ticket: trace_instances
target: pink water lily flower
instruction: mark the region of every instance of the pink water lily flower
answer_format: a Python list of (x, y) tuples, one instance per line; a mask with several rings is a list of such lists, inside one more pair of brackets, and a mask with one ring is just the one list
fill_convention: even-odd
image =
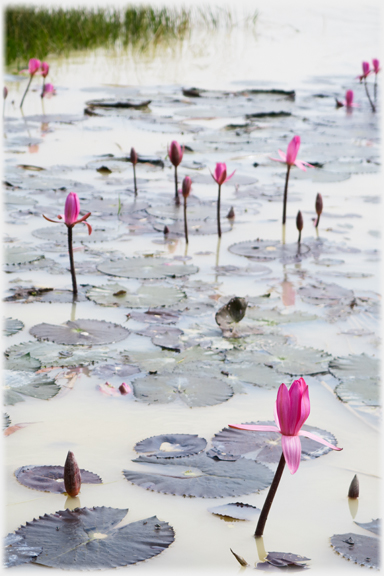
[(48, 63), (45, 62), (41, 62), (40, 68), (41, 72), (40, 72), (44, 79), (45, 78), (46, 78), (49, 72), (49, 67)]
[(32, 58), (31, 60), (30, 58), (28, 65), (28, 69), (24, 69), (20, 71), (20, 73), (27, 72), (32, 76), (36, 74), (39, 71), (41, 64), (40, 60), (36, 59), (37, 58)]
[(367, 62), (362, 62), (362, 69), (363, 71), (362, 75), (357, 76), (361, 83), (362, 80), (367, 78), (367, 77), (370, 73), (371, 72), (369, 63)]
[(372, 59), (373, 69), (374, 73), (377, 74), (381, 70), (380, 68), (380, 64), (378, 59)]
[(354, 92), (351, 90), (346, 90), (345, 100), (343, 101), (336, 100), (337, 106), (339, 107), (344, 106), (348, 108), (357, 107), (358, 107), (358, 104), (354, 103), (353, 104)]
[(294, 165), (301, 169), (301, 170), (306, 171), (305, 166), (312, 167), (312, 165), (306, 162), (297, 160), (297, 156), (300, 146), (300, 136), (296, 135), (290, 142), (288, 145), (286, 154), (279, 149), (278, 152), (281, 158), (280, 159), (272, 158), (272, 160), (284, 163), (290, 166)]
[(49, 97), (50, 97), (56, 93), (53, 85), (49, 83), (45, 84), (44, 84), (41, 96), (42, 98), (46, 96)]
[(291, 473), (294, 474), (299, 467), (301, 455), (301, 448), (300, 435), (309, 438), (334, 450), (340, 451), (342, 449), (331, 444), (320, 437), (310, 432), (301, 430), (310, 413), (310, 405), (308, 387), (303, 378), (298, 379), (300, 380), (295, 380), (288, 390), (284, 383), (279, 388), (275, 405), (275, 418), (276, 426), (266, 425), (228, 425), (232, 428), (256, 431), (268, 431), (279, 432), (282, 437), (282, 448), (286, 463)]
[(230, 175), (227, 178), (227, 168), (225, 163), (217, 163), (215, 169), (214, 174), (210, 173), (214, 179), (220, 186), (231, 179), (235, 173), (236, 170)]
[(63, 219), (68, 228), (72, 228), (74, 226), (79, 223), (84, 223), (88, 228), (89, 236), (92, 232), (92, 228), (90, 224), (85, 220), (92, 214), (89, 212), (81, 218), (78, 218), (80, 211), (80, 204), (79, 199), (76, 193), (72, 192), (68, 194), (66, 201), (64, 215), (58, 215), (59, 221), (54, 220), (49, 218), (44, 215), (42, 216), (48, 221), (56, 223), (60, 223)]

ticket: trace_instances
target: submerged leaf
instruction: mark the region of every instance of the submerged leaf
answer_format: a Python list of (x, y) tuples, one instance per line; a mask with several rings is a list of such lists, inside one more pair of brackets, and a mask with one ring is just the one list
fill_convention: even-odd
[(43, 546), (43, 552), (37, 559), (36, 563), (55, 568), (85, 570), (91, 570), (113, 568), (130, 565), (150, 558), (159, 554), (174, 541), (174, 531), (168, 523), (161, 521), (155, 516), (116, 528), (126, 515), (128, 510), (102, 507), (78, 508), (72, 511), (67, 510), (45, 515), (33, 520), (17, 530), (16, 534), (25, 538), (28, 546)]

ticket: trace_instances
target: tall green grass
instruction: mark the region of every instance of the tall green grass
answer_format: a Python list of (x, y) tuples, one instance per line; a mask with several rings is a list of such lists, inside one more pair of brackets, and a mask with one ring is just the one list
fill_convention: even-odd
[(34, 57), (44, 59), (50, 54), (68, 54), (71, 50), (89, 49), (105, 46), (113, 46), (117, 43), (124, 46), (131, 46), (142, 50), (148, 47), (185, 38), (194, 26), (201, 25), (211, 30), (222, 24), (229, 26), (233, 25), (231, 13), (227, 10), (219, 9), (196, 10), (183, 8), (155, 8), (148, 6), (130, 6), (126, 8), (84, 8), (68, 9), (27, 6), (8, 6), (5, 10), (4, 18), (5, 32), (5, 59), (7, 64), (25, 65), (29, 58)]

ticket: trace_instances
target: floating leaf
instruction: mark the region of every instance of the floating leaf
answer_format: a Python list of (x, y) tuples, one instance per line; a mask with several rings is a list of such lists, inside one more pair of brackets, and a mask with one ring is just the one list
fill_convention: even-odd
[(378, 359), (363, 354), (358, 356), (339, 357), (330, 362), (329, 371), (342, 382), (335, 388), (336, 395), (344, 402), (348, 402), (357, 405), (380, 406), (380, 367)]
[(303, 376), (316, 374), (328, 371), (329, 362), (333, 359), (331, 355), (325, 352), (311, 348), (306, 348), (277, 346), (273, 348), (271, 346), (268, 351), (270, 352), (271, 356), (269, 363), (279, 372), (283, 373), (287, 373), (293, 376), (298, 375)]
[(171, 312), (168, 310), (160, 308), (153, 308), (145, 312), (135, 311), (131, 311), (128, 318), (139, 322), (154, 324), (173, 324), (177, 323), (180, 317), (180, 314), (176, 312)]
[(52, 398), (60, 391), (60, 387), (56, 384), (55, 379), (52, 379), (48, 374), (40, 374), (36, 375), (32, 372), (11, 370), (5, 370), (5, 387), (3, 395), (4, 403), (6, 405), (12, 405), (25, 400), (24, 396), (47, 400)]
[(134, 374), (140, 373), (139, 367), (129, 364), (104, 364), (96, 367), (92, 370), (92, 375), (97, 377), (108, 378), (115, 376), (119, 378), (124, 378), (132, 376)]
[[(31, 465), (29, 466), (23, 466), (17, 469), (14, 474), (19, 482), (23, 485), (29, 488), (46, 492), (61, 493), (65, 493), (66, 491), (64, 485), (64, 466), (45, 466)], [(81, 484), (101, 484), (102, 480), (97, 474), (81, 469)]]
[(183, 331), (177, 328), (169, 326), (154, 325), (150, 325), (144, 330), (137, 330), (136, 333), (140, 335), (150, 337), (153, 344), (159, 346), (164, 349), (179, 351), (182, 347), (182, 345), (179, 341), (179, 337), (184, 334)]
[(233, 389), (226, 382), (213, 377), (205, 377), (203, 378), (195, 372), (191, 374), (176, 375), (175, 373), (163, 374), (159, 376), (151, 375), (144, 378), (136, 379), (133, 385), (135, 397), (142, 401), (150, 404), (157, 403), (162, 404), (172, 402), (178, 398), (190, 407), (209, 406), (215, 405), (226, 401), (233, 396)]
[(232, 253), (250, 258), (260, 261), (268, 262), (279, 258), (282, 262), (299, 261), (305, 256), (308, 256), (310, 252), (309, 246), (301, 244), (299, 250), (297, 243), (291, 244), (282, 244), (278, 241), (271, 241), (258, 239), (253, 241), (246, 241), (231, 245), (228, 249)]
[(43, 544), (43, 552), (37, 559), (37, 563), (55, 568), (85, 570), (91, 570), (113, 568), (130, 565), (150, 558), (159, 554), (174, 541), (174, 531), (168, 523), (161, 521), (155, 516), (126, 525), (120, 528), (115, 528), (123, 519), (127, 513), (127, 509), (119, 509), (103, 507), (77, 508), (72, 511), (68, 509), (51, 514), (46, 514), (28, 523), (17, 530), (16, 534), (24, 537), (29, 547)]
[(256, 567), (258, 569), (267, 569), (268, 566), (272, 566), (278, 568), (285, 568), (289, 566), (291, 567), (304, 568), (306, 565), (305, 561), (311, 560), (309, 558), (302, 556), (290, 553), (273, 552), (269, 552), (266, 557), (266, 562), (262, 563), (258, 563)]
[(10, 336), (16, 333), (24, 328), (24, 323), (21, 321), (17, 319), (10, 318), (6, 318), (5, 321), (3, 331), (6, 336)]
[[(269, 463), (275, 463), (279, 462), (282, 452), (281, 443), (281, 433), (271, 431), (254, 431), (231, 428), (224, 428), (212, 438), (212, 446), (223, 452), (235, 455), (251, 455), (259, 461)], [(306, 460), (319, 457), (328, 453), (332, 450), (326, 446), (305, 437), (300, 437), (302, 451), (301, 452), (301, 460)], [(302, 429), (318, 435), (330, 443), (337, 445), (336, 439), (331, 433), (305, 424)], [(270, 421), (256, 423), (266, 425), (275, 425), (275, 423)]]
[(10, 416), (8, 414), (4, 413), (3, 414), (3, 430), (4, 430), (10, 426), (11, 422)]
[(345, 558), (358, 564), (371, 568), (379, 569), (380, 541), (376, 538), (350, 533), (344, 534), (336, 534), (331, 537), (331, 544), (335, 551), (337, 552)]
[(9, 370), (25, 371), (34, 372), (40, 368), (41, 364), (39, 360), (35, 358), (31, 357), (30, 353), (19, 355), (11, 358), (6, 356), (5, 363), (5, 368)]
[(169, 306), (176, 303), (185, 298), (185, 293), (173, 286), (167, 286), (159, 284), (153, 285), (142, 285), (134, 292), (129, 291), (127, 288), (119, 284), (108, 284), (103, 286), (93, 287), (87, 291), (86, 296), (100, 305), (117, 307), (122, 306), (131, 308)]
[(4, 264), (10, 265), (23, 264), (28, 263), (44, 258), (43, 254), (36, 252), (30, 247), (16, 246), (7, 248), (4, 252)]
[(228, 371), (241, 380), (256, 386), (265, 387), (269, 389), (278, 387), (285, 381), (289, 380), (290, 377), (286, 374), (281, 373), (271, 367), (261, 364), (254, 364), (243, 362), (245, 363), (234, 363), (227, 367)]
[(331, 305), (340, 300), (347, 301), (352, 301), (354, 297), (353, 291), (345, 288), (333, 283), (331, 284), (327, 284), (319, 281), (316, 284), (300, 287), (297, 292), (300, 297), (305, 301), (314, 304)]
[(274, 474), (266, 467), (252, 460), (242, 458), (234, 462), (225, 462), (212, 460), (204, 454), (175, 459), (164, 459), (160, 460), (154, 457), (141, 456), (133, 462), (156, 464), (151, 467), (151, 472), (130, 471), (124, 470), (123, 473), (126, 479), (137, 485), (156, 492), (186, 496), (209, 498), (233, 497), (260, 491), (271, 484)]
[(180, 277), (190, 275), (198, 272), (198, 268), (190, 264), (181, 264), (177, 261), (173, 260), (168, 260), (164, 258), (127, 258), (114, 261), (111, 260), (103, 262), (96, 267), (102, 273), (114, 276), (143, 279), (155, 279), (171, 277)]
[(5, 538), (4, 558), (3, 559), (5, 567), (8, 568), (22, 564), (28, 563), (36, 559), (42, 553), (42, 547), (38, 545), (32, 547), (27, 545), (26, 541), (22, 536), (10, 533)]
[(138, 452), (153, 452), (152, 454), (148, 454), (148, 456), (154, 456), (158, 458), (177, 458), (189, 456), (203, 451), (207, 444), (206, 439), (190, 434), (169, 434), (150, 437), (137, 443), (133, 448)]
[(224, 505), (208, 508), (208, 511), (216, 515), (227, 517), (239, 520), (254, 520), (260, 514), (261, 510), (254, 506), (247, 504), (238, 502), (236, 503), (229, 503)]
[(376, 535), (380, 535), (381, 531), (381, 519), (377, 518), (368, 523), (360, 523), (355, 521), (355, 523), (359, 526), (376, 534)]
[(83, 345), (83, 346), (108, 344), (120, 341), (126, 338), (130, 333), (127, 329), (117, 324), (104, 321), (96, 320), (81, 319), (76, 321), (68, 321), (63, 325), (56, 325), (44, 323), (33, 326), (30, 330), (30, 333), (37, 338), (43, 340), (47, 340), (58, 344), (75, 345)]
[[(191, 235), (204, 235), (217, 234), (217, 221), (210, 219), (202, 221), (192, 220), (188, 225), (188, 233)], [(170, 237), (182, 237), (185, 235), (184, 224), (181, 220), (173, 224), (169, 224), (167, 225)], [(221, 230), (223, 234), (232, 230), (232, 224), (225, 220), (221, 223)], [(157, 231), (162, 233), (164, 230), (164, 224), (154, 224), (153, 228)], [(189, 217), (189, 210), (187, 210), (188, 219)]]

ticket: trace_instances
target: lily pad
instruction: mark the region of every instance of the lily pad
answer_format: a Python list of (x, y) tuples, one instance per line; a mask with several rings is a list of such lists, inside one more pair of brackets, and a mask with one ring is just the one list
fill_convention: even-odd
[(252, 384), (255, 386), (264, 387), (270, 389), (279, 387), (283, 382), (289, 380), (290, 376), (279, 372), (271, 366), (267, 366), (263, 364), (253, 364), (243, 362), (245, 363), (234, 363), (231, 365), (226, 367), (229, 372), (234, 375), (242, 381)]
[(27, 545), (25, 540), (22, 536), (10, 533), (5, 538), (4, 560), (3, 558), (5, 567), (8, 568), (22, 564), (28, 563), (36, 559), (41, 554), (42, 550), (42, 546), (34, 546), (32, 547)]
[(4, 413), (3, 414), (3, 430), (4, 430), (10, 426), (11, 422), (11, 420), (8, 414)]
[(10, 318), (6, 318), (4, 324), (4, 326), (3, 331), (6, 336), (10, 336), (16, 333), (24, 328), (24, 323), (21, 321), (17, 319)]
[(380, 535), (381, 531), (381, 519), (378, 518), (368, 523), (360, 523), (355, 521), (355, 524), (378, 535)]
[(174, 324), (178, 322), (180, 318), (180, 314), (173, 311), (171, 312), (165, 309), (159, 308), (155, 308), (144, 312), (137, 311), (133, 311), (129, 314), (129, 318), (136, 321), (145, 323), (156, 324)]
[(193, 407), (210, 406), (218, 404), (228, 400), (233, 396), (233, 389), (225, 382), (214, 377), (205, 377), (203, 378), (195, 372), (190, 374), (177, 375), (173, 373), (165, 374), (164, 372), (161, 376), (151, 375), (144, 378), (136, 379), (133, 385), (135, 397), (139, 400), (151, 404), (155, 403), (162, 404), (166, 404), (179, 399), (191, 408)]
[(68, 509), (51, 514), (46, 514), (21, 527), (16, 531), (16, 535), (24, 537), (28, 546), (37, 546), (43, 544), (43, 552), (37, 559), (37, 563), (55, 568), (67, 569), (88, 570), (115, 568), (119, 566), (125, 566), (149, 559), (159, 554), (174, 541), (174, 531), (168, 523), (161, 521), (155, 516), (116, 528), (126, 515), (128, 510), (102, 507), (78, 508), (72, 511)]
[(44, 400), (48, 400), (55, 396), (60, 390), (60, 386), (57, 385), (55, 380), (46, 374), (38, 374), (36, 375), (32, 372), (28, 372), (13, 370), (5, 370), (5, 388), (3, 392), (3, 400), (5, 405), (12, 405), (25, 400), (24, 396), (36, 398)]
[(203, 451), (206, 447), (207, 443), (205, 439), (191, 434), (169, 434), (150, 437), (137, 443), (133, 448), (138, 452), (144, 452), (146, 453), (153, 452), (147, 456), (154, 456), (158, 458), (179, 458), (193, 455)]
[(176, 327), (168, 326), (155, 325), (151, 325), (142, 330), (137, 330), (136, 333), (142, 336), (150, 337), (153, 344), (160, 347), (164, 349), (173, 350), (179, 352), (183, 346), (179, 341), (179, 337), (185, 333)]
[(263, 563), (258, 563), (256, 567), (258, 569), (267, 569), (268, 566), (272, 566), (278, 568), (294, 567), (299, 568), (303, 568), (307, 566), (306, 561), (310, 560), (309, 558), (291, 553), (273, 552), (269, 552), (266, 557), (266, 561)]
[(380, 406), (380, 368), (378, 359), (363, 354), (358, 356), (339, 357), (330, 362), (329, 371), (342, 382), (335, 388), (335, 392), (341, 401), (350, 403), (358, 406), (362, 404), (366, 406)]
[(37, 359), (32, 357), (29, 352), (21, 355), (10, 358), (6, 356), (4, 365), (5, 369), (9, 370), (13, 370), (33, 372), (37, 371), (41, 366), (41, 362)]
[(300, 287), (297, 292), (300, 297), (305, 301), (313, 304), (332, 305), (340, 300), (347, 301), (352, 301), (354, 297), (353, 291), (345, 288), (333, 283), (332, 284), (328, 284), (321, 282), (317, 282), (316, 284)]
[(33, 326), (29, 331), (32, 335), (41, 340), (47, 340), (58, 344), (75, 345), (83, 345), (83, 346), (108, 344), (120, 341), (126, 338), (131, 333), (125, 328), (116, 324), (104, 321), (83, 319), (84, 320), (68, 321), (63, 325), (55, 325), (44, 323)]
[[(240, 455), (254, 458), (261, 462), (270, 463), (278, 463), (280, 459), (282, 451), (281, 444), (281, 433), (270, 431), (261, 432), (229, 428), (225, 428), (215, 435), (212, 440), (212, 445), (221, 451), (235, 455)], [(304, 437), (300, 437), (302, 450), (301, 455), (301, 461), (319, 457), (328, 453), (331, 449), (308, 438)], [(318, 435), (332, 444), (337, 445), (336, 439), (331, 433), (305, 424), (302, 429)], [(256, 424), (271, 425), (275, 425), (275, 423), (270, 421), (263, 421)]]
[(357, 564), (371, 568), (379, 569), (380, 541), (376, 538), (350, 533), (346, 533), (344, 534), (336, 534), (331, 537), (331, 544), (335, 551), (348, 560), (357, 563)]
[[(217, 234), (217, 221), (212, 219), (208, 219), (204, 221), (191, 220), (193, 221), (188, 223), (188, 235), (206, 235)], [(167, 225), (170, 237), (184, 237), (185, 233), (183, 220), (175, 223)], [(224, 220), (221, 223), (221, 229), (222, 233), (229, 232), (233, 228), (232, 224)], [(159, 232), (164, 232), (164, 224), (154, 224), (153, 228)]]
[(86, 296), (100, 305), (105, 306), (113, 306), (117, 307), (122, 306), (132, 308), (167, 306), (175, 304), (185, 297), (185, 293), (176, 287), (172, 286), (166, 286), (161, 284), (149, 285), (146, 284), (141, 286), (134, 292), (130, 291), (122, 285), (118, 284), (108, 284), (103, 286), (94, 287), (87, 291)]
[(232, 518), (238, 520), (254, 520), (260, 514), (261, 510), (254, 506), (247, 504), (238, 502), (236, 503), (229, 503), (224, 505), (208, 508), (208, 511), (214, 514), (219, 516)]
[(306, 348), (278, 346), (268, 348), (271, 355), (269, 363), (279, 372), (292, 375), (292, 376), (299, 375), (303, 376), (327, 372), (329, 363), (332, 359), (331, 355), (325, 352), (311, 348)]
[(282, 244), (281, 242), (273, 240), (270, 241), (257, 239), (253, 241), (246, 241), (231, 245), (228, 249), (232, 253), (265, 262), (271, 261), (279, 259), (283, 262), (300, 261), (302, 257), (307, 256), (310, 252), (309, 246), (301, 244), (299, 248), (297, 243), (289, 244)]
[(271, 484), (274, 474), (266, 467), (252, 460), (242, 458), (234, 462), (215, 461), (203, 454), (176, 459), (164, 459), (160, 460), (155, 457), (140, 456), (133, 462), (153, 464), (150, 471), (132, 471), (124, 470), (123, 474), (128, 481), (147, 489), (162, 493), (194, 497), (212, 498), (233, 497), (260, 491)]
[(4, 252), (4, 264), (9, 265), (23, 264), (28, 263), (44, 258), (44, 254), (34, 251), (31, 247), (17, 246), (13, 246), (8, 248)]
[(121, 378), (126, 378), (131, 376), (134, 374), (140, 373), (139, 367), (129, 364), (104, 364), (96, 367), (92, 370), (92, 375), (95, 376), (105, 378), (110, 378), (114, 376)]
[(190, 275), (198, 272), (198, 267), (190, 264), (181, 264), (175, 260), (169, 260), (165, 258), (138, 257), (136, 258), (127, 258), (114, 261), (111, 260), (103, 262), (96, 267), (102, 273), (114, 276), (143, 279), (155, 279), (171, 277), (172, 278)]
[[(29, 488), (46, 492), (61, 493), (65, 493), (66, 492), (64, 484), (64, 466), (45, 466), (31, 465), (29, 466), (23, 466), (17, 469), (14, 474), (19, 482), (23, 485)], [(82, 484), (102, 484), (102, 479), (96, 474), (80, 469)]]

